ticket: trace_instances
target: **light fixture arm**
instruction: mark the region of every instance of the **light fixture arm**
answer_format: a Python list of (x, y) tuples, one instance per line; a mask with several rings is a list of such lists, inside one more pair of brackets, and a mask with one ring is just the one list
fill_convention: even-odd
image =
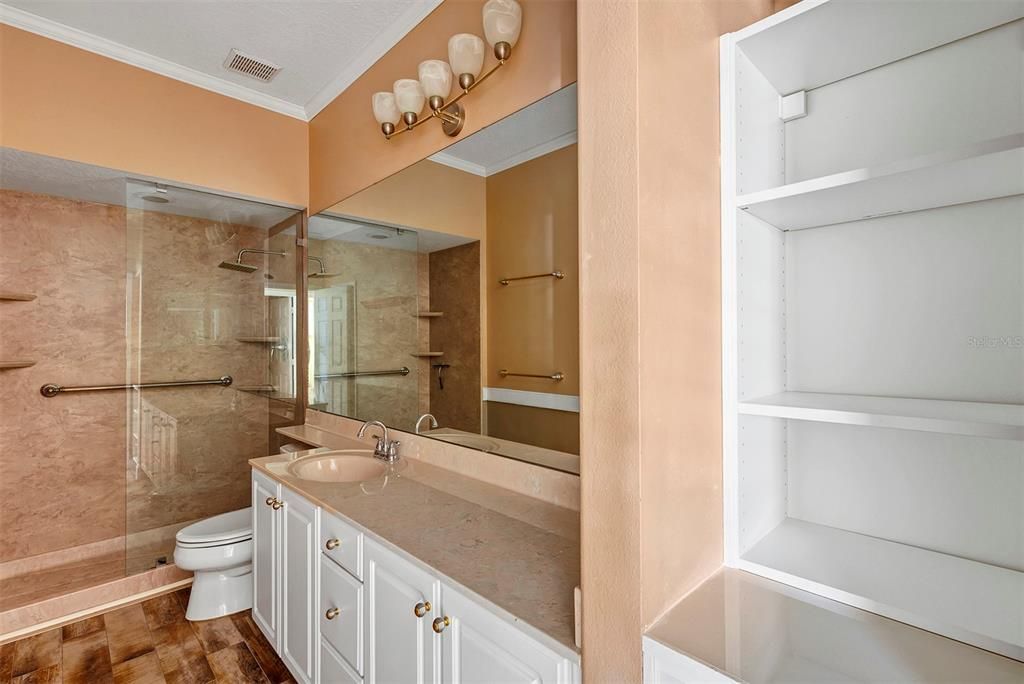
[(511, 46), (507, 43), (502, 42), (494, 45), (494, 52), (498, 60), (494, 66), (477, 79), (473, 80), (449, 101), (443, 102), (436, 109), (432, 108), (430, 116), (417, 119), (414, 123), (399, 128), (389, 127), (395, 130), (389, 133), (385, 126), (381, 126), (385, 139), (389, 140), (398, 135), (411, 130), (432, 119), (439, 119), (446, 134), (450, 136), (456, 136), (461, 131), (465, 121), (465, 111), (459, 101), (480, 85), (505, 64), (511, 55)]

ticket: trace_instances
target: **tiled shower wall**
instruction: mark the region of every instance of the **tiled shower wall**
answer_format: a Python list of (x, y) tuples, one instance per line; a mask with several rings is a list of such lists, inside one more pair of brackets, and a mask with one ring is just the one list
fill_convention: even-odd
[[(265, 230), (13, 191), (0, 191), (0, 289), (36, 293), (32, 302), (0, 301), (0, 360), (32, 359), (34, 367), (0, 371), (0, 501), (0, 610), (149, 568), (173, 550), (173, 534), (183, 523), (248, 505), (248, 458), (268, 453), (268, 398), (237, 388), (268, 384), (268, 345), (236, 341), (238, 337), (267, 335), (263, 270), (250, 274), (216, 268), (243, 247), (264, 248)], [(38, 387), (49, 382), (65, 385), (214, 378), (232, 374), (235, 386), (73, 394), (46, 399)]]

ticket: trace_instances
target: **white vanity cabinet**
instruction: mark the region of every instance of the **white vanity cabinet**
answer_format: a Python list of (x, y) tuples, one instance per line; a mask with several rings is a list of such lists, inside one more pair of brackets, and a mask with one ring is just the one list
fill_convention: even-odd
[(256, 471), (252, 475), (254, 542), (254, 618), (298, 682), (306, 684), (392, 684), (397, 682), (415, 684), (572, 684), (579, 681), (579, 661), (555, 650), (516, 625), (515, 618), (496, 614), (427, 567), (388, 548), (344, 518), (319, 508), (293, 491)]
[(367, 605), (366, 684), (384, 684), (395, 682), (437, 683), (440, 679), (440, 642), (432, 628), (432, 621), (439, 613), (441, 584), (436, 578), (376, 543), (366, 540), (365, 545), (365, 570)]
[(280, 617), (278, 587), (280, 576), (280, 528), (278, 510), (273, 507), (280, 500), (281, 485), (254, 470), (251, 481), (253, 521), (253, 576), (254, 596), (252, 612), (253, 619), (275, 649), (280, 650)]
[(253, 540), (253, 619), (274, 647), (298, 682), (309, 684), (316, 682), (317, 639), (316, 620), (314, 615), (317, 583), (316, 554), (317, 524), (317, 509), (305, 499), (261, 474), (254, 471), (252, 478)]
[(565, 683), (575, 681), (575, 666), (567, 659), (559, 655), (449, 586), (443, 585), (442, 590), (444, 615), (438, 618), (438, 628), (442, 630), (442, 680), (444, 684), (490, 684), (496, 682), (504, 684)]

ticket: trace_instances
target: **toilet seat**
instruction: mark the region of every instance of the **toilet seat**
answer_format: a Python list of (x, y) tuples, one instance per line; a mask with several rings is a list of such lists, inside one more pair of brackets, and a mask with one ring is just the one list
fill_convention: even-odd
[(179, 531), (176, 535), (176, 541), (178, 545), (187, 548), (207, 548), (233, 544), (250, 540), (252, 536), (252, 528), (251, 507), (214, 516), (189, 525)]

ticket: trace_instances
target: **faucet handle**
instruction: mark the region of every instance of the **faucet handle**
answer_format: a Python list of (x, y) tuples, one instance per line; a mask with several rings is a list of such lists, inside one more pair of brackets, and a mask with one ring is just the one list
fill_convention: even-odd
[(386, 455), (389, 461), (395, 461), (398, 457), (398, 453), (397, 451), (401, 441), (394, 440), (386, 445)]

